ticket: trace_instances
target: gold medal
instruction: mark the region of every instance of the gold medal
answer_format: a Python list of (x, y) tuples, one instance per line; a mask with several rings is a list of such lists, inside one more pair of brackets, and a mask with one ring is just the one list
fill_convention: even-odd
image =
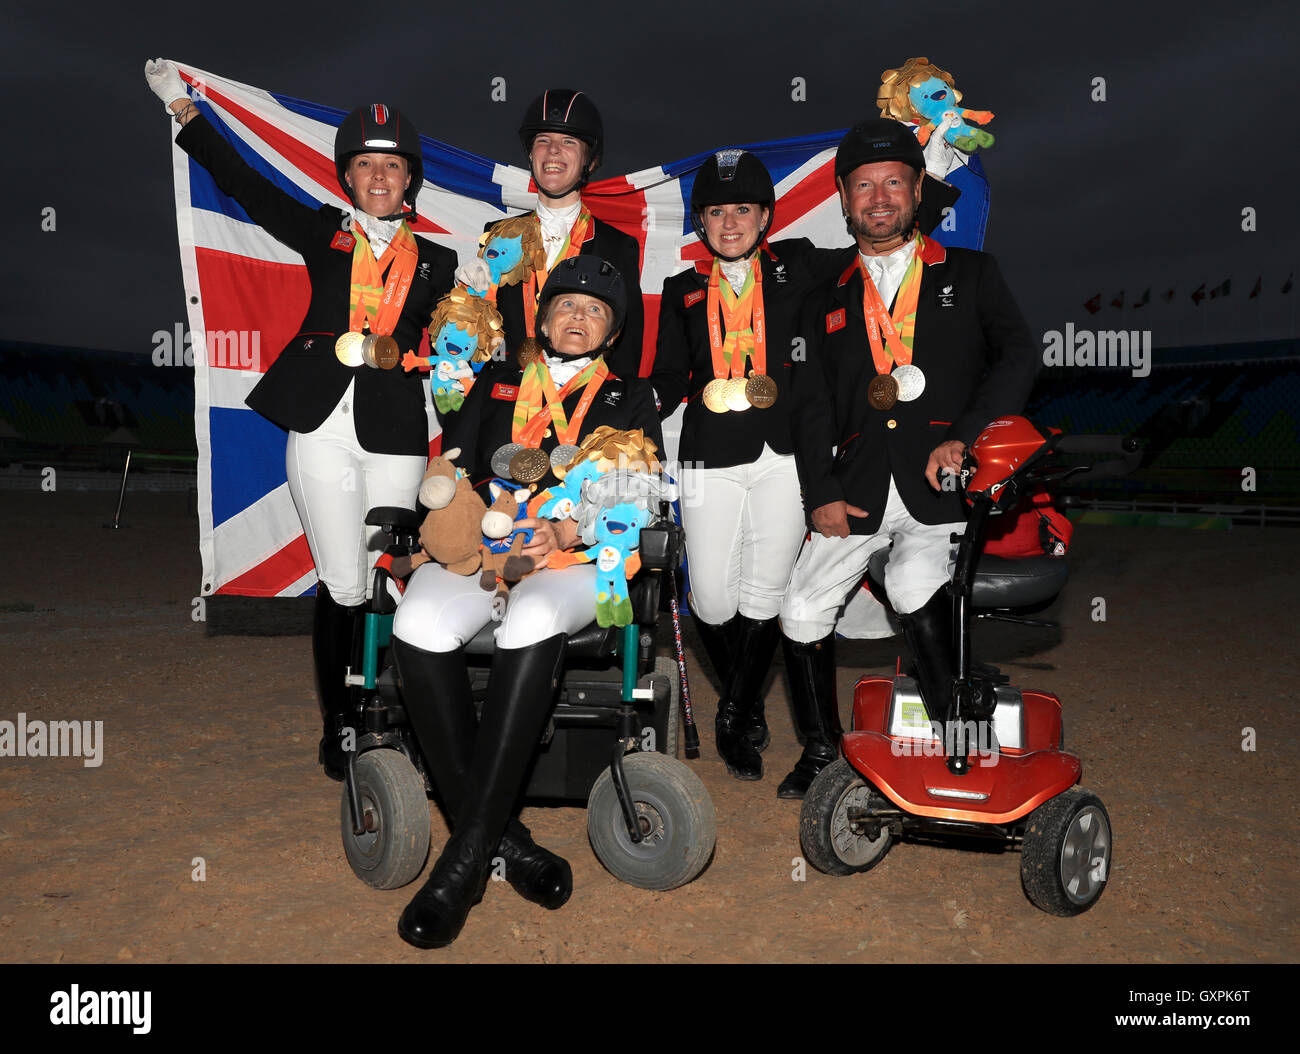
[(343, 365), (354, 368), (363, 365), (363, 360), (361, 352), (361, 346), (365, 338), (360, 332), (347, 332), (338, 337), (336, 341), (335, 350), (336, 357)]
[(550, 457), (541, 450), (534, 448), (525, 448), (514, 455), (510, 462), (510, 474), (513, 479), (523, 484), (530, 484), (535, 483), (547, 475), (551, 468)]
[(777, 387), (774, 381), (768, 376), (752, 370), (745, 384), (745, 395), (749, 403), (756, 408), (763, 409), (771, 407), (777, 399)]
[(890, 375), (882, 374), (872, 378), (868, 388), (868, 401), (873, 408), (880, 410), (887, 410), (893, 407), (898, 400), (898, 384)]
[(751, 405), (746, 396), (746, 381), (742, 378), (734, 378), (725, 382), (723, 399), (728, 409), (734, 412), (742, 412), (749, 409)]
[(726, 413), (728, 408), (724, 400), (724, 393), (727, 381), (719, 379), (711, 380), (704, 388), (702, 397), (704, 404), (710, 411), (717, 413)]

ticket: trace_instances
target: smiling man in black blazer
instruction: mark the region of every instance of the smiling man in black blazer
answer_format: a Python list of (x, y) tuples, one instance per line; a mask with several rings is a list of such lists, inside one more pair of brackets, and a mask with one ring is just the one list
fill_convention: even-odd
[[(964, 509), (955, 482), (965, 449), (991, 420), (1023, 410), (1037, 368), (1037, 348), (992, 256), (971, 250), (947, 249), (916, 230), (925, 160), (912, 130), (897, 121), (875, 118), (849, 130), (837, 150), (835, 170), (842, 206), (860, 253), (846, 270), (809, 297), (802, 320), (808, 359), (796, 371), (794, 437), (801, 484), (814, 531), (801, 551), (782, 610), (782, 629), (799, 659), (790, 669), (792, 700), (835, 714), (834, 627), (874, 551), (894, 543), (884, 585), (916, 661), (918, 682), (932, 720), (945, 720), (951, 695), (951, 607), (947, 595), (952, 533), (964, 531)], [(836, 755), (822, 746), (799, 762), (808, 783)]]

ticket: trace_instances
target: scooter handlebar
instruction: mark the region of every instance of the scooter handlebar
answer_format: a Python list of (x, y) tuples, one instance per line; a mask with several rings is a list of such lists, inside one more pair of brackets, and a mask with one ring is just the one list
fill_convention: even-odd
[(1087, 435), (1071, 434), (1061, 436), (1055, 444), (1055, 450), (1062, 453), (1095, 454), (1116, 454), (1127, 455), (1137, 452), (1139, 448), (1138, 441), (1130, 437), (1114, 435)]

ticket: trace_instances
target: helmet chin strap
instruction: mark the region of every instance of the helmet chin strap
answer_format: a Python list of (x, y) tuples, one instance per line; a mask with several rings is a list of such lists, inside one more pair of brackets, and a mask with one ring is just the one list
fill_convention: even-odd
[(906, 237), (901, 234), (896, 235), (891, 238), (881, 241), (871, 241), (869, 244), (871, 251), (877, 255), (891, 252), (905, 244), (912, 236), (911, 231)]

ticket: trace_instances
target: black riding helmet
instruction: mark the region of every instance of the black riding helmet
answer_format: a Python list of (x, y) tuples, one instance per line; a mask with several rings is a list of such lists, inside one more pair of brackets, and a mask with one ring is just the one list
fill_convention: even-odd
[(526, 155), (530, 155), (535, 137), (542, 132), (556, 132), (574, 137), (586, 143), (589, 149), (586, 166), (579, 180), (565, 194), (586, 186), (591, 172), (598, 166), (603, 156), (603, 125), (599, 111), (586, 93), (571, 89), (547, 89), (530, 103), (519, 129), (520, 140)]
[(419, 134), (415, 127), (400, 111), (381, 103), (375, 103), (355, 110), (347, 115), (337, 130), (334, 149), (338, 182), (348, 198), (355, 201), (344, 176), (351, 158), (361, 153), (392, 153), (403, 157), (408, 161), (411, 179), (403, 199), (410, 207), (410, 214), (402, 218), (416, 219), (415, 203), (423, 182), (423, 160)]
[(879, 162), (897, 161), (912, 167), (919, 175), (925, 172), (925, 161), (922, 148), (915, 135), (908, 126), (896, 120), (885, 118), (875, 118), (859, 122), (844, 135), (837, 149), (835, 161), (836, 179), (845, 177), (861, 165)]
[(603, 345), (608, 348), (620, 333), (626, 317), (627, 303), (626, 285), (619, 271), (611, 263), (592, 255), (579, 255), (559, 261), (551, 271), (539, 297), (537, 316), (539, 320), (546, 318), (551, 300), (564, 293), (582, 293), (599, 299), (609, 306), (614, 315)]
[(761, 244), (771, 226), (774, 216), (775, 190), (770, 174), (760, 159), (749, 151), (731, 149), (718, 152), (697, 171), (692, 188), (690, 206), (691, 220), (698, 237), (713, 254), (726, 261), (739, 260), (740, 256), (725, 256), (709, 243), (700, 216), (705, 208), (716, 205), (747, 203), (755, 203), (768, 210), (767, 220), (760, 230), (755, 245)]

